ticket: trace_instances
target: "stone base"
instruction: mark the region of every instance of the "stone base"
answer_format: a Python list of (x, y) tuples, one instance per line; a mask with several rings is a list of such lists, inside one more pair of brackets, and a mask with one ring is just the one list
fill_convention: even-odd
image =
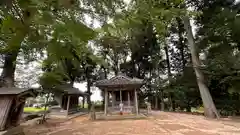
[(118, 120), (133, 119), (143, 119), (147, 118), (147, 116), (143, 114), (135, 115), (137, 114), (128, 114), (130, 113), (126, 114), (123, 113), (122, 115), (118, 114), (111, 114), (105, 115), (102, 113), (96, 113), (96, 120)]

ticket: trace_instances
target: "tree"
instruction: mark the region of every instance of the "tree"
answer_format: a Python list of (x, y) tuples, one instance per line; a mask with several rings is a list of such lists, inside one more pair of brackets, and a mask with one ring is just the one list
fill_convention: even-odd
[[(238, 41), (237, 36), (239, 35), (237, 21), (238, 23), (239, 18), (237, 14), (239, 10), (239, 4), (234, 1), (220, 1), (214, 0), (210, 1), (194, 1), (190, 2), (196, 7), (196, 10), (203, 13), (195, 17), (197, 27), (196, 32), (196, 43), (198, 47), (198, 53), (204, 54), (205, 58), (203, 62), (204, 67), (202, 67), (207, 79), (207, 83), (209, 87), (210, 92), (216, 104), (217, 109), (222, 110), (223, 106), (223, 102), (228, 103), (226, 102), (233, 100), (229, 97), (231, 97), (231, 88), (234, 87), (233, 81), (238, 79), (238, 73), (237, 75), (238, 67), (236, 62), (238, 55), (237, 47)], [(228, 81), (225, 84), (224, 78), (233, 78)], [(232, 107), (233, 105), (232, 103), (227, 106)], [(235, 68), (230, 69), (232, 66)], [(235, 72), (235, 75), (231, 74)], [(231, 77), (227, 76), (230, 75)]]
[[(84, 38), (81, 35), (91, 34), (91, 32), (84, 28), (85, 26), (79, 21), (84, 18), (82, 18), (83, 14), (97, 15), (112, 15), (115, 11), (114, 6), (120, 8), (119, 5), (122, 5), (122, 1), (116, 1), (110, 3), (106, 1), (93, 1), (91, 2), (83, 0), (79, 1), (70, 0), (64, 1), (46, 1), (48, 0), (40, 1), (20, 1), (12, 0), (8, 2), (2, 2), (0, 6), (1, 10), (1, 32), (1, 45), (1, 51), (4, 55), (3, 71), (1, 76), (3, 81), (2, 86), (14, 86), (14, 75), (16, 64), (17, 57), (20, 51), (26, 52), (26, 55), (30, 55), (33, 51), (39, 50), (46, 49), (46, 45), (48, 44), (52, 37), (57, 36), (52, 34), (52, 29), (58, 29), (59, 32), (67, 28), (70, 28), (70, 31), (75, 32), (81, 28), (82, 32), (78, 36), (82, 39)], [(55, 31), (54, 34), (58, 34)]]
[(207, 117), (215, 118), (214, 117), (216, 116), (218, 119), (219, 117), (219, 115), (215, 106), (215, 104), (214, 104), (208, 88), (205, 83), (204, 76), (201, 70), (200, 69), (200, 65), (201, 67), (200, 61), (198, 55), (196, 51), (196, 47), (191, 27), (189, 18), (186, 15), (183, 19), (184, 21), (184, 25), (187, 32), (188, 42), (189, 42), (192, 59), (194, 71), (195, 71), (197, 79), (197, 81), (201, 95), (203, 101), (204, 107), (204, 112)]

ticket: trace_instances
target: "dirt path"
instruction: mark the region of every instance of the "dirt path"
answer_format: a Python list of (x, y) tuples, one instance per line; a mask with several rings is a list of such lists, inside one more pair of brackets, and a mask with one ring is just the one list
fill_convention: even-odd
[(36, 133), (43, 135), (240, 135), (240, 130), (239, 123), (235, 123), (230, 121), (226, 121), (208, 120), (202, 116), (197, 116), (184, 114), (161, 112), (153, 112), (153, 116), (149, 117), (148, 119), (140, 120), (129, 120), (107, 121), (94, 121), (94, 122), (87, 120), (87, 117), (79, 117), (63, 123), (57, 125), (51, 126), (52, 125), (44, 126), (39, 126), (33, 129), (29, 127), (25, 130), (27, 135), (32, 135), (31, 133)]

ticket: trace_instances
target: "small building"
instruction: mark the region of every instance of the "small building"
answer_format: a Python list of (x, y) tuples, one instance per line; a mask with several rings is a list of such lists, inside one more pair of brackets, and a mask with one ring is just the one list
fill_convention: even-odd
[(22, 115), (26, 99), (26, 98), (31, 97), (35, 97), (37, 96), (37, 92), (35, 90), (31, 89), (24, 89), (13, 87), (1, 87), (0, 90), (0, 131), (8, 129), (8, 128), (16, 126), (20, 124), (20, 120)]
[(105, 92), (105, 100), (104, 115), (110, 114), (117, 113), (115, 112), (120, 112), (120, 103), (124, 104), (123, 105), (123, 113), (127, 112), (130, 113), (134, 113), (138, 115), (139, 111), (138, 106), (138, 97), (137, 95), (138, 91), (142, 85), (143, 84), (143, 80), (140, 79), (127, 77), (126, 75), (118, 75), (110, 79), (106, 79), (102, 80), (96, 82), (96, 86)]
[(76, 113), (80, 111), (79, 102), (79, 97), (81, 96), (83, 99), (84, 100), (88, 94), (84, 92), (82, 92), (78, 89), (73, 87), (70, 85), (64, 85), (57, 87), (53, 94), (54, 94), (54, 98), (58, 103), (60, 107), (55, 107), (51, 108), (51, 114), (58, 115), (65, 115), (65, 116)]

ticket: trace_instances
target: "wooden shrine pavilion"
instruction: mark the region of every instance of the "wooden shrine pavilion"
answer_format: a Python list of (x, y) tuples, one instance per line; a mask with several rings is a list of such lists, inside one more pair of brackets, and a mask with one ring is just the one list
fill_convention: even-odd
[(16, 126), (20, 124), (20, 120), (22, 115), (24, 106), (25, 104), (26, 98), (31, 97), (35, 97), (37, 96), (37, 92), (35, 90), (31, 89), (24, 89), (13, 87), (1, 87), (0, 90), (0, 131)]
[(134, 113), (138, 115), (139, 111), (138, 110), (138, 100), (137, 91), (139, 90), (143, 83), (143, 80), (140, 79), (127, 77), (126, 75), (118, 75), (110, 79), (106, 79), (102, 80), (96, 82), (96, 86), (102, 90), (104, 91), (105, 99), (104, 115), (110, 114), (117, 113), (115, 112), (120, 112), (120, 103), (124, 104), (123, 105), (123, 113)]
[(54, 98), (58, 103), (60, 106), (60, 111), (59, 108), (52, 108), (51, 111), (52, 112), (56, 114), (57, 113), (63, 115), (68, 115), (79, 112), (79, 98), (80, 96), (84, 99), (88, 94), (84, 92), (82, 92), (78, 89), (73, 87), (70, 85), (63, 85), (56, 88), (58, 89), (54, 94)]

